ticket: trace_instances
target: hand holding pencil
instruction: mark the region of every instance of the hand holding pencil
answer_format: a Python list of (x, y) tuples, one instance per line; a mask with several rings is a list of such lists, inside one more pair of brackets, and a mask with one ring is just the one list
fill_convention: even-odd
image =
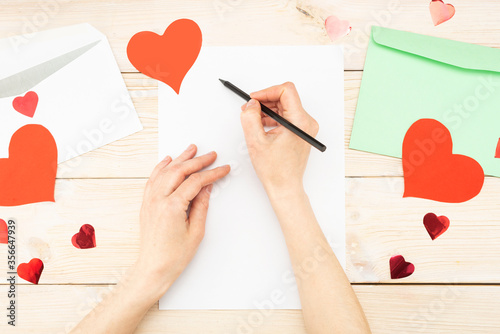
[[(311, 145), (291, 131), (277, 124), (272, 118), (262, 113), (259, 101), (313, 137), (317, 135), (319, 128), (318, 124), (303, 108), (297, 91), (293, 83), (288, 82), (281, 85), (275, 86), (250, 94), (251, 100), (242, 106), (241, 121), (251, 160), (258, 176), (269, 195), (276, 193), (284, 194), (302, 189), (302, 180), (310, 153)], [(268, 132), (264, 132), (264, 126), (278, 126)]]
[[(312, 136), (279, 114), (270, 109), (268, 106), (262, 104), (260, 105), (262, 113), (274, 120), (277, 124), (281, 125), (323, 153), (326, 149), (326, 146), (322, 143), (317, 140)], [(238, 95), (244, 99), (248, 102), (252, 98), (248, 94), (243, 91), (230, 82), (222, 79), (219, 79), (222, 84), (233, 92)]]

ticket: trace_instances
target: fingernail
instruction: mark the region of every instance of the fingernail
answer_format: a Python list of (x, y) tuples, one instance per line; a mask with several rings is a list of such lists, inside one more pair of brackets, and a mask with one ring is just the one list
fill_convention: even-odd
[(254, 106), (256, 104), (256, 100), (252, 99), (251, 99), (247, 102), (246, 107), (245, 109), (249, 109), (247, 108)]
[(187, 148), (186, 151), (189, 151), (193, 149), (194, 148), (194, 144), (190, 144)]
[(210, 193), (212, 192), (213, 184), (211, 184), (207, 186), (207, 192)]
[(163, 161), (167, 161), (167, 160), (171, 159), (171, 157), (167, 155), (163, 160)]

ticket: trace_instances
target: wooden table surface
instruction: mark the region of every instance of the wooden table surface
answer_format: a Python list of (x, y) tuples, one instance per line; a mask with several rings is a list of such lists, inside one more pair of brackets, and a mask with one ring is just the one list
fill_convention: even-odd
[[(0, 322), (0, 332), (35, 333), (65, 333), (77, 322), (106, 294), (137, 256), (139, 233), (138, 216), (144, 185), (157, 159), (157, 83), (136, 71), (127, 59), (125, 50), (129, 38), (138, 31), (150, 30), (161, 34), (173, 20), (184, 17), (194, 19), (203, 31), (204, 45), (284, 45), (331, 44), (322, 23), (331, 13), (350, 21), (353, 28), (351, 34), (340, 41), (345, 47), (345, 143), (347, 149), (360, 85), (370, 28), (373, 24), (493, 47), (500, 47), (500, 2), (496, 0), (450, 0), (456, 7), (456, 17), (437, 27), (432, 26), (427, 0), (238, 0), (180, 1), (42, 0), (38, 1), (2, 0), (0, 15), (0, 38), (79, 23), (88, 22), (107, 35), (144, 127), (142, 131), (59, 166), (55, 203), (41, 203), (17, 208), (0, 208), (0, 218), (16, 217), (19, 227), (18, 262), (26, 262), (33, 257), (44, 259), (45, 269), (38, 286), (19, 281), (17, 332), (7, 326), (5, 316)], [(374, 333), (496, 333), (500, 331), (500, 211), (500, 179), (488, 177), (480, 195), (465, 204), (445, 204), (419, 199), (404, 199), (401, 160), (346, 149), (347, 273), (360, 299)], [(300, 310), (276, 310), (264, 315), (258, 311), (159, 311), (156, 303), (139, 327), (139, 333), (305, 333)], [(422, 217), (428, 212), (448, 215), (452, 227), (441, 237), (432, 242), (422, 224)], [(86, 222), (96, 227), (98, 247), (87, 251), (76, 250), (68, 240)], [(416, 266), (415, 274), (405, 279), (391, 281), (388, 264), (389, 257), (401, 253)], [(0, 308), (7, 307), (7, 285), (2, 277)], [(0, 274), (7, 271), (5, 259), (0, 261)], [(242, 330), (241, 322), (251, 323), (251, 327)]]

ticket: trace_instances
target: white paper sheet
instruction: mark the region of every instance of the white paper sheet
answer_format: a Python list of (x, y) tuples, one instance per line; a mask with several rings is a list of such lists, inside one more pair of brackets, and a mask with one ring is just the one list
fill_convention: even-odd
[(228, 80), (248, 93), (287, 81), (295, 82), (305, 108), (321, 125), (317, 138), (328, 147), (325, 153), (312, 148), (304, 182), (319, 223), (341, 263), (345, 264), (344, 162), (343, 57), (341, 48), (334, 46), (310, 46), (274, 47), (203, 47), (198, 59), (186, 77), (177, 96), (169, 86), (159, 83), (159, 147), (160, 159), (167, 155), (177, 156), (191, 143), (197, 143), (199, 155), (215, 149), (219, 156), (214, 166), (230, 163), (233, 167), (231, 174), (214, 185), (206, 226), (206, 234), (193, 261), (160, 301), (160, 309), (257, 309), (261, 308), (292, 309), (300, 308), (300, 302), (284, 238), (277, 220), (263, 188), (253, 169), (246, 150), (246, 145), (240, 123), (240, 106), (245, 102), (221, 84), (219, 78)]
[[(40, 124), (46, 127), (55, 138), (58, 148), (58, 162), (65, 161), (141, 130), (142, 126), (137, 115), (106, 37), (88, 23), (40, 32), (25, 36), (14, 36), (0, 40), (0, 52), (2, 56), (0, 64), (0, 81), (45, 62), (52, 61), (60, 56), (97, 42), (94, 46), (58, 70), (30, 89), (38, 94), (39, 100), (33, 119), (19, 113), (13, 107), (14, 96), (0, 98), (0, 157), (7, 157), (10, 138), (15, 131), (26, 124)], [(26, 75), (21, 83), (31, 76), (35, 71)]]

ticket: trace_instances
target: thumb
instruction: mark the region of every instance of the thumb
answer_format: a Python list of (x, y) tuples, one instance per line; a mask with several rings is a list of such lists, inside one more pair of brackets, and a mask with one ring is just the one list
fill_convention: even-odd
[(250, 99), (246, 105), (240, 116), (242, 126), (247, 143), (254, 140), (254, 139), (265, 135), (261, 117), (261, 106), (259, 102), (254, 99)]

